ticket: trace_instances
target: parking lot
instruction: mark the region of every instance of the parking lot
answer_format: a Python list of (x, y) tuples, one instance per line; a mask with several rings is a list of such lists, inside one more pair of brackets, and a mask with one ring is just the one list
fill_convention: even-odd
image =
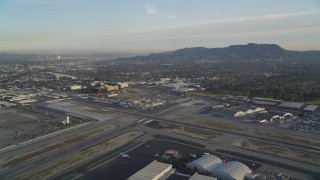
[(2, 148), (29, 140), (54, 132), (73, 126), (86, 122), (85, 120), (70, 115), (70, 124), (63, 124), (62, 122), (66, 121), (66, 114), (61, 112), (47, 110), (40, 107), (32, 107), (25, 106), (17, 108), (0, 108), (0, 148)]
[[(232, 105), (229, 107), (226, 106), (227, 103), (220, 102), (220, 104), (216, 106), (208, 106), (202, 109), (198, 114), (206, 116), (211, 117), (244, 123), (257, 124), (262, 124), (270, 126), (275, 126), (289, 129), (297, 131), (301, 131), (313, 133), (320, 133), (320, 117), (319, 112), (308, 112), (297, 109), (296, 110), (288, 108), (281, 108), (274, 106), (261, 106), (253, 105), (249, 103), (245, 103), (234, 105)], [(260, 108), (265, 110), (256, 111)]]

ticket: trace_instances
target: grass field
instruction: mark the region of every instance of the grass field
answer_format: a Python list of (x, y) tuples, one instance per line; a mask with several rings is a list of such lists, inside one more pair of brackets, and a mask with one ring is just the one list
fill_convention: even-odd
[(284, 140), (289, 142), (293, 142), (305, 144), (311, 145), (315, 146), (320, 147), (320, 143), (319, 141), (315, 141), (308, 139), (300, 137), (287, 135), (278, 133), (273, 133), (266, 131), (256, 131), (256, 134), (260, 136), (273, 138), (278, 139)]
[(21, 123), (29, 122), (33, 122), (41, 118), (42, 117), (41, 115), (37, 115), (24, 111), (17, 109), (10, 108), (12, 109), (6, 108), (2, 108), (0, 112), (0, 125), (5, 125)]
[(316, 100), (305, 101), (302, 103), (309, 104), (316, 104), (320, 105), (320, 99), (314, 99)]
[(13, 158), (8, 160), (5, 164), (0, 167), (4, 168), (20, 164), (26, 161), (48, 153), (55, 150), (67, 147), (67, 146), (78, 143), (82, 141), (90, 138), (103, 132), (110, 131), (116, 128), (116, 125), (111, 124), (107, 124), (91, 130), (72, 137), (55, 143), (49, 144), (41, 148), (21, 154), (20, 156), (16, 156)]
[(231, 130), (236, 131), (243, 131), (248, 129), (245, 127), (243, 127), (235, 125), (228, 123), (224, 123), (216, 122), (205, 120), (206, 121), (201, 121), (201, 124), (206, 126), (206, 127), (210, 126), (209, 127), (219, 128)]
[(172, 132), (183, 135), (194, 138), (199, 139), (210, 141), (211, 141), (215, 139), (219, 138), (223, 136), (223, 134), (219, 133), (211, 132), (201, 131), (196, 129), (181, 127), (180, 127), (172, 130)]
[(49, 177), (51, 176), (73, 168), (80, 165), (88, 162), (93, 159), (98, 157), (106, 153), (116, 149), (132, 141), (138, 137), (146, 133), (143, 131), (130, 131), (113, 138), (95, 145), (76, 153), (66, 157), (58, 160), (51, 164), (42, 167), (36, 170), (22, 176), (17, 179), (27, 179), (25, 180), (34, 179), (50, 179)]

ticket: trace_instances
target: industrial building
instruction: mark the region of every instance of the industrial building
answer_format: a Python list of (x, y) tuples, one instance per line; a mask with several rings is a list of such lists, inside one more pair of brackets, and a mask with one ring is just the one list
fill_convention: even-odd
[(315, 112), (318, 107), (317, 105), (308, 105), (304, 108), (304, 112), (305, 111)]
[(115, 91), (119, 90), (119, 86), (117, 85), (105, 85), (105, 89), (110, 92), (111, 91)]
[(205, 155), (200, 158), (193, 161), (187, 164), (187, 167), (198, 172), (207, 174), (211, 174), (213, 170), (224, 164), (223, 163), (222, 161), (219, 157), (212, 155)]
[(156, 180), (162, 178), (164, 178), (165, 180), (166, 175), (169, 175), (172, 169), (172, 165), (155, 161), (153, 161), (148, 165), (128, 178), (128, 180)]
[(80, 85), (73, 85), (69, 87), (68, 88), (68, 89), (73, 90), (81, 90), (82, 88), (82, 86)]
[(305, 103), (293, 102), (282, 102), (280, 105), (279, 103), (279, 107), (287, 108), (296, 109), (300, 109), (304, 104)]
[(172, 150), (167, 150), (165, 153), (165, 155), (170, 156), (172, 158), (176, 158), (178, 155), (178, 151)]
[(252, 171), (244, 164), (240, 162), (236, 161), (231, 161), (217, 168), (213, 171), (213, 176), (219, 178), (217, 179), (230, 180), (242, 180), (245, 178), (246, 174), (252, 173)]
[(58, 73), (54, 73), (50, 72), (51, 75), (55, 76), (56, 79), (73, 79), (71, 80), (79, 79), (77, 77), (63, 74)]

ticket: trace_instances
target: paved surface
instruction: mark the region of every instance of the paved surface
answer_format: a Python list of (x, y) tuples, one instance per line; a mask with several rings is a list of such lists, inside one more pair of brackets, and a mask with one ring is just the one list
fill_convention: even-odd
[[(110, 123), (118, 125), (120, 127), (110, 132), (107, 132), (86, 140), (82, 142), (63, 149), (60, 149), (24, 163), (17, 166), (0, 172), (0, 179), (14, 179), (26, 173), (37, 169), (69, 155), (75, 153), (104, 141), (105, 141), (125, 132), (132, 130), (142, 130), (147, 132), (148, 134), (138, 139), (146, 141), (152, 139), (154, 134), (161, 134), (191, 141), (196, 141), (203, 144), (212, 149), (217, 148), (213, 146), (216, 146), (229, 148), (233, 147), (227, 142), (209, 142), (171, 133), (157, 128), (146, 127), (147, 124), (154, 121), (165, 122), (177, 126), (189, 127), (207, 131), (218, 132), (225, 134), (227, 139), (238, 138), (250, 138), (269, 143), (302, 150), (319, 152), (320, 149), (300, 144), (276, 140), (272, 140), (265, 138), (259, 138), (251, 134), (247, 134), (244, 132), (234, 132), (222, 129), (205, 127), (183, 121), (175, 121), (167, 119), (164, 116), (169, 113), (181, 109), (181, 106), (174, 106), (169, 108), (162, 112), (157, 112), (154, 114), (149, 114), (145, 112), (138, 112), (134, 110), (102, 105), (98, 103), (90, 103), (83, 101), (77, 101), (79, 105), (83, 104), (92, 108), (103, 109), (116, 112), (121, 115), (102, 121), (102, 122), (91, 125), (91, 126), (82, 128), (73, 132), (67, 132), (61, 135), (55, 137), (51, 137), (43, 141), (25, 144), (24, 146), (19, 147), (14, 147), (12, 150), (0, 153), (0, 157), (7, 157), (33, 149), (42, 145), (71, 135), (76, 132), (80, 132), (88, 129), (95, 128), (104, 123)], [(129, 115), (134, 117), (137, 119), (126, 122), (121, 120), (122, 115)], [(150, 161), (150, 159), (146, 158), (141, 165)], [(107, 170), (113, 173), (117, 168)], [(124, 164), (127, 160), (121, 160)]]
[[(196, 148), (172, 142), (159, 140), (151, 140), (129, 152), (128, 153), (130, 157), (128, 158), (122, 158), (118, 157), (106, 164), (90, 172), (79, 178), (79, 179), (83, 180), (88, 179), (93, 179), (97, 180), (101, 179), (126, 179), (136, 172), (144, 167), (155, 159), (155, 153), (162, 154), (169, 149), (173, 149), (178, 151), (183, 154), (195, 153), (196, 154), (202, 154), (207, 151)], [(69, 173), (72, 174), (77, 174), (75, 173), (81, 174), (86, 172), (77, 171), (77, 169)], [(65, 174), (67, 177), (69, 174)]]

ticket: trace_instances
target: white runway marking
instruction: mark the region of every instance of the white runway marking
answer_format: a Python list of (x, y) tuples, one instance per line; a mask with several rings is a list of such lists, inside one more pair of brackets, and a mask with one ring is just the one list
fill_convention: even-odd
[(145, 124), (147, 124), (153, 121), (154, 120), (148, 120), (150, 121), (146, 121)]

